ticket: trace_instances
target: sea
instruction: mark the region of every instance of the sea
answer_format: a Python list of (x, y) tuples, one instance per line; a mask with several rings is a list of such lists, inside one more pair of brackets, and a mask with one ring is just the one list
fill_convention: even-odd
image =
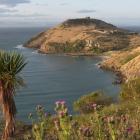
[(0, 28), (0, 49), (8, 51), (16, 51), (24, 55), (28, 63), (22, 72), (21, 75), (24, 79), (26, 86), (18, 89), (16, 93), (15, 100), (18, 112), (17, 115), (17, 119), (27, 122), (29, 121), (28, 117), (29, 113), (34, 112), (37, 105), (41, 105), (45, 107), (46, 112), (51, 113), (55, 113), (54, 109), (56, 100), (65, 100), (70, 114), (74, 114), (73, 108), (73, 104), (76, 100), (82, 96), (90, 93), (96, 91), (102, 91), (107, 95), (112, 97), (116, 99), (120, 91), (120, 86), (112, 84), (116, 77), (114, 73), (100, 69), (98, 66), (102, 59), (101, 57), (81, 56), (72, 56), (58, 55), (46, 54), (48, 55), (38, 53), (37, 50), (27, 48), (23, 47), (23, 44), (36, 34), (45, 30), (48, 28), (37, 27), (35, 28)]

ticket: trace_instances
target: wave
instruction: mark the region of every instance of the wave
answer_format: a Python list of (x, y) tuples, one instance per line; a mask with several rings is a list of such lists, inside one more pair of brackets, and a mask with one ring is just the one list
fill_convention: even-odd
[(45, 56), (47, 55), (45, 53), (41, 53), (37, 50), (33, 50), (35, 51), (32, 51), (32, 54), (36, 55)]
[(26, 48), (22, 46), (24, 45), (21, 44), (19, 45), (18, 45), (14, 48), (22, 50)]
[(38, 50), (36, 50), (31, 53), (33, 54), (38, 54)]
[(99, 68), (102, 67), (100, 65), (102, 64), (99, 63), (97, 63), (95, 64), (94, 65)]

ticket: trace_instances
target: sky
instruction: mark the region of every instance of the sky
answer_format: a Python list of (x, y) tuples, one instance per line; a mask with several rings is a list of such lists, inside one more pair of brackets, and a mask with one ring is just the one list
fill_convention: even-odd
[(140, 24), (140, 0), (0, 0), (0, 27), (29, 27), (44, 26), (48, 26), (57, 24), (67, 19), (74, 18), (90, 17), (100, 19), (119, 26), (139, 26)]

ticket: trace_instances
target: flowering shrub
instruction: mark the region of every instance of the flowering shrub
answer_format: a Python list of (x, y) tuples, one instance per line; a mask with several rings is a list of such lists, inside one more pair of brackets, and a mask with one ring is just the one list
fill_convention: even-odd
[(55, 126), (58, 132), (58, 135), (61, 140), (66, 140), (70, 138), (71, 132), (71, 124), (72, 116), (69, 116), (68, 114), (68, 110), (66, 106), (66, 102), (64, 101), (58, 101), (55, 103), (56, 105), (55, 109), (57, 117), (57, 120), (54, 121)]
[(41, 105), (38, 105), (36, 108), (36, 115), (38, 116), (33, 116), (33, 114), (31, 113), (29, 114), (29, 118), (32, 122), (32, 135), (35, 140), (44, 140), (46, 138), (47, 134), (48, 133), (46, 133), (49, 127), (50, 127), (50, 123), (52, 122), (51, 115), (45, 112), (44, 106), (43, 108)]
[(140, 102), (131, 102), (131, 104), (126, 102), (122, 104), (116, 105), (112, 105), (102, 108), (102, 106), (97, 104), (92, 104), (93, 110), (93, 112), (89, 114), (74, 115), (74, 116), (68, 114), (68, 109), (66, 105), (66, 102), (61, 100), (62, 101), (57, 101), (55, 104), (55, 110), (56, 114), (51, 116), (45, 113), (45, 109), (41, 106), (37, 106), (36, 110), (37, 118), (38, 119), (33, 119), (33, 115), (31, 114), (30, 113), (30, 117), (33, 123), (32, 131), (32, 135), (33, 139), (38, 140), (91, 140), (139, 140), (140, 138), (140, 106)]
[[(112, 103), (112, 99), (111, 98), (104, 95), (103, 93), (99, 92), (94, 92), (92, 93), (91, 93), (87, 95), (83, 96), (75, 102), (74, 103), (74, 107), (75, 111), (77, 111), (81, 113), (93, 113), (94, 109), (94, 105), (97, 104), (103, 107), (107, 105), (110, 105)], [(101, 110), (101, 107), (100, 108)]]

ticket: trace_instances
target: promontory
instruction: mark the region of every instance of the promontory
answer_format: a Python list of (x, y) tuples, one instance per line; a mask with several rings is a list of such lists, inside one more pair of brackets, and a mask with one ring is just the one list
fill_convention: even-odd
[(101, 67), (115, 71), (119, 71), (120, 72), (124, 75), (125, 79), (129, 79), (134, 77), (140, 75), (140, 37), (139, 33), (133, 32), (119, 28), (109, 23), (105, 22), (101, 20), (95, 19), (88, 17), (84, 18), (74, 19), (70, 19), (55, 27), (40, 33), (32, 38), (24, 44), (25, 47), (34, 48), (38, 49), (38, 51), (43, 53), (50, 54), (61, 53), (65, 54), (78, 55), (86, 55), (103, 54), (103, 53), (108, 56), (108, 60), (107, 58), (101, 65)]
[(118, 28), (117, 27), (113, 25), (97, 19), (92, 19), (89, 17), (86, 18), (72, 19), (70, 19), (57, 26), (53, 28), (40, 33), (32, 38), (26, 43), (25, 44), (26, 47), (33, 48), (37, 48), (40, 52), (47, 53), (88, 53), (90, 54), (95, 53), (99, 53), (112, 50), (118, 50), (126, 48), (132, 44), (133, 43), (133, 39), (131, 39), (137, 35), (133, 34), (125, 30)]

